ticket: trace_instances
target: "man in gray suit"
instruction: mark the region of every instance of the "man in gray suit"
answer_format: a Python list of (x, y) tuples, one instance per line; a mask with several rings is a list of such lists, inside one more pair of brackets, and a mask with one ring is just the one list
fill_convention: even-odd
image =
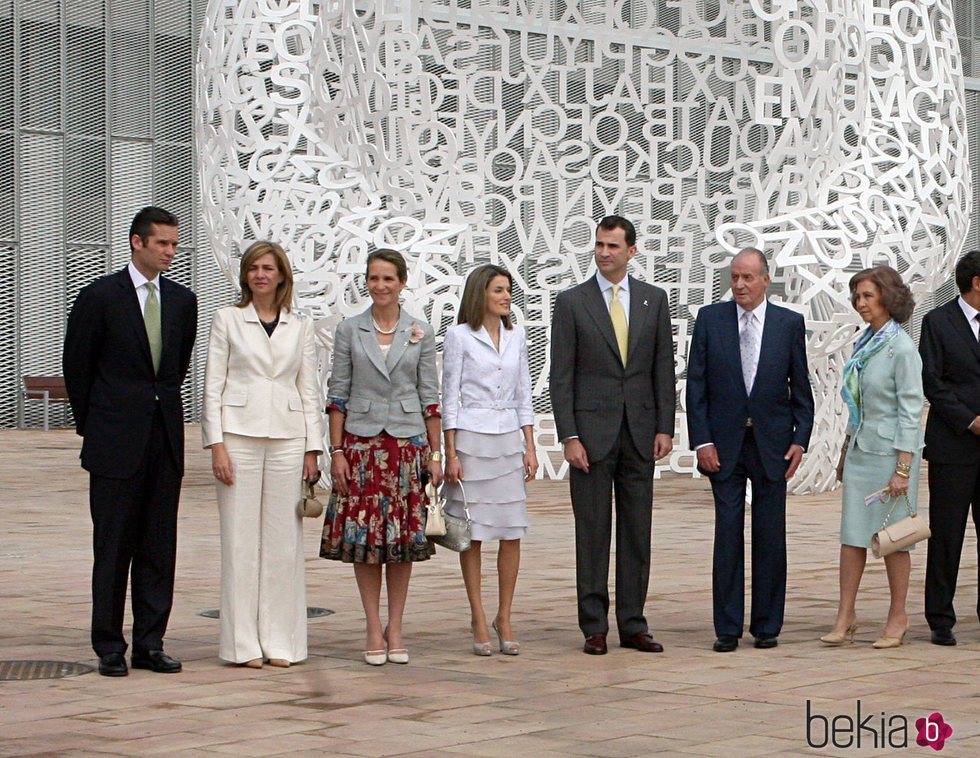
[(636, 254), (636, 232), (630, 220), (610, 215), (598, 223), (595, 248), (596, 276), (557, 296), (553, 313), (550, 390), (557, 431), (570, 467), (570, 489), (576, 528), (576, 568), (579, 625), (586, 639), (583, 652), (595, 655), (606, 654), (609, 604), (608, 581), (613, 488), (616, 506), (616, 617), (621, 646), (647, 652), (662, 652), (663, 647), (650, 635), (644, 613), (649, 574), (654, 462), (671, 452), (675, 416), (674, 350), (667, 296), (663, 290), (627, 276), (628, 263)]

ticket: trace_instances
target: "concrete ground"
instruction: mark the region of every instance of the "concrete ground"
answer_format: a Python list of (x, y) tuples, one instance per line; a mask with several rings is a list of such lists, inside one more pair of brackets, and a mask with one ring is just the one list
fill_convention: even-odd
[[(711, 594), (712, 507), (707, 481), (669, 475), (656, 483), (652, 567), (647, 613), (653, 633), (667, 650), (659, 656), (614, 647), (603, 657), (583, 656), (575, 613), (573, 528), (566, 483), (535, 482), (530, 489), (531, 534), (525, 540), (514, 622), (523, 651), (519, 657), (471, 655), (467, 607), (455, 555), (445, 551), (415, 569), (405, 622), (412, 663), (372, 668), (362, 663), (363, 620), (350, 566), (318, 559), (319, 526), (306, 523), (308, 602), (335, 612), (309, 623), (310, 660), (300, 666), (254, 670), (225, 665), (217, 659), (217, 622), (197, 614), (219, 606), (219, 537), (209, 459), (197, 446), (199, 430), (188, 427), (188, 469), (182, 497), (176, 598), (166, 649), (185, 663), (178, 676), (135, 671), (123, 680), (91, 674), (58, 680), (0, 681), (0, 755), (392, 755), (550, 756), (890, 754), (905, 746), (918, 753), (916, 720), (938, 711), (953, 729), (942, 755), (980, 755), (980, 630), (973, 610), (977, 597), (976, 541), (969, 535), (960, 574), (958, 648), (933, 647), (921, 612), (925, 549), (915, 550), (909, 608), (913, 623), (905, 646), (892, 650), (872, 650), (886, 614), (888, 595), (882, 562), (870, 560), (858, 606), (863, 625), (854, 644), (829, 649), (815, 639), (831, 627), (836, 606), (838, 495), (791, 497), (788, 507), (790, 572), (785, 626), (776, 650), (755, 650), (748, 635), (734, 655), (712, 653)], [(91, 526), (87, 506), (87, 478), (77, 464), (78, 438), (70, 431), (0, 431), (0, 662), (21, 659), (96, 662), (88, 641)], [(484, 592), (489, 612), (495, 607), (492, 580)]]

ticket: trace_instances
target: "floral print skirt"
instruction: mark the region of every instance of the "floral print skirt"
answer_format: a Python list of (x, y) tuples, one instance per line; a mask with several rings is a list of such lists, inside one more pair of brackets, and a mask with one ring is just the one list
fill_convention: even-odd
[(334, 491), (331, 495), (327, 506), (320, 551), (320, 557), (351, 563), (375, 564), (427, 560), (435, 551), (425, 536), (425, 499), (421, 481), (428, 449), (426, 438), (422, 435), (406, 438), (396, 438), (383, 432), (370, 438), (345, 433), (344, 446), (351, 473), (350, 490), (348, 496), (340, 496)]

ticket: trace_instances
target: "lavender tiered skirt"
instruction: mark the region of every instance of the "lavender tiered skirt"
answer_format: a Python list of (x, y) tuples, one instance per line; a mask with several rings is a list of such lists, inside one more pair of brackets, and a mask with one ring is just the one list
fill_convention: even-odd
[[(519, 430), (498, 434), (488, 434), (456, 429), (455, 446), (462, 467), (466, 504), (472, 524), (472, 538), (477, 541), (522, 539), (527, 532), (528, 526), (523, 461), (524, 450), (522, 434)], [(445, 488), (446, 512), (464, 518), (463, 496), (458, 485), (447, 484)]]

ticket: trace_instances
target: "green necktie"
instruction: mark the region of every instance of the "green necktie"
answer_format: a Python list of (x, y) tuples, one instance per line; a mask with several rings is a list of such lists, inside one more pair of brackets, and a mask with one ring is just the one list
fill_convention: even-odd
[(144, 321), (151, 352), (154, 374), (159, 370), (162, 347), (161, 316), (159, 299), (156, 292), (156, 286), (151, 282), (147, 282), (148, 293), (144, 308)]
[(619, 293), (620, 289), (619, 285), (613, 285), (610, 306), (610, 315), (615, 335), (617, 341), (623, 364), (625, 367), (627, 360), (628, 326), (624, 309), (619, 297)]

